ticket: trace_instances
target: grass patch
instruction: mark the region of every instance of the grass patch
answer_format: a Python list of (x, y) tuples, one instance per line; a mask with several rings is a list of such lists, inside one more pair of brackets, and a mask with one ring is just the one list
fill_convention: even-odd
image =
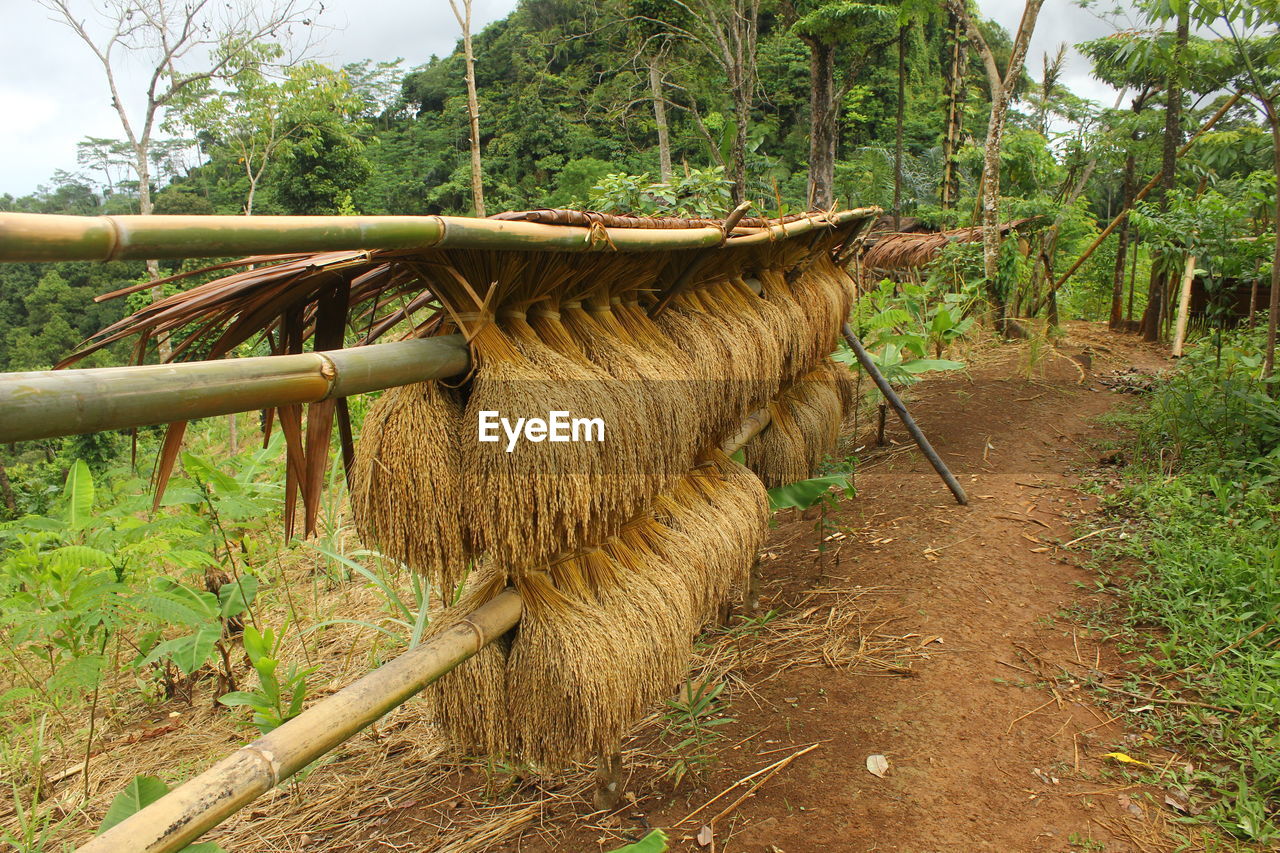
[(1184, 821), (1210, 821), (1239, 839), (1269, 845), (1280, 841), (1280, 408), (1257, 377), (1257, 337), (1241, 334), (1205, 342), (1155, 390), (1149, 409), (1124, 422), (1135, 427), (1119, 490), (1106, 499), (1110, 510), (1134, 519), (1128, 538), (1107, 542), (1114, 554), (1142, 564), (1128, 584), (1127, 639), (1142, 666), (1131, 687), (1161, 703), (1146, 724), (1161, 741), (1195, 756), (1177, 778), (1194, 807)]

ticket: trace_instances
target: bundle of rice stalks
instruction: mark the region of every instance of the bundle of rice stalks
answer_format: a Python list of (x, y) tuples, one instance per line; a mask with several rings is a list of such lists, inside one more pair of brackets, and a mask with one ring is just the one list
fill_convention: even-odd
[(837, 446), (848, 405), (852, 405), (854, 388), (848, 371), (828, 358), (816, 369), (803, 376), (769, 404), (771, 418), (768, 426), (744, 448), (746, 464), (770, 489), (814, 476), (824, 460)]
[(488, 563), (472, 580), (466, 597), (435, 620), (431, 631), (442, 630), (510, 582), (525, 600), (525, 612), (508, 645), (487, 649), (483, 658), (440, 679), (432, 688), (436, 718), (452, 741), (466, 749), (509, 756), (543, 766), (556, 766), (615, 749), (623, 734), (674, 688), (687, 667), (694, 638), (709, 616), (743, 580), (767, 530), (767, 500), (760, 482), (741, 466), (718, 453), (656, 500), (657, 512), (640, 514), (600, 546), (559, 558), (534, 571), (510, 573)]
[(814, 335), (805, 368), (810, 369), (835, 348), (840, 328), (848, 317), (854, 296), (852, 280), (826, 256), (818, 256), (801, 266), (791, 278), (792, 291), (807, 317), (808, 327)]
[(438, 588), (450, 589), (460, 582), (467, 566), (462, 526), (461, 454), (459, 440), (461, 408), (453, 392), (432, 381), (419, 384), (397, 387), (384, 393), (366, 414), (362, 439), (357, 445), (350, 480), (351, 508), (356, 526), (364, 543), (428, 576)]

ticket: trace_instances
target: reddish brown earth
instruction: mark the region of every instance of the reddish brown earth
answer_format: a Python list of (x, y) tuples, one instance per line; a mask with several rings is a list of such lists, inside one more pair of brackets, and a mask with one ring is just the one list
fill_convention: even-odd
[[(640, 738), (630, 744), (629, 803), (613, 815), (591, 814), (581, 793), (544, 788), (552, 802), (513, 839), (466, 849), (514, 851), (609, 851), (658, 826), (671, 832), (673, 850), (765, 853), (1146, 850), (1151, 826), (1137, 788), (1100, 756), (1141, 736), (1124, 730), (1065, 670), (1083, 676), (1123, 665), (1116, 651), (1064, 612), (1098, 604), (1087, 541), (1061, 547), (1099, 523), (1095, 501), (1075, 488), (1099, 459), (1111, 430), (1094, 419), (1127, 400), (1099, 384), (1097, 375), (1120, 367), (1159, 367), (1161, 357), (1133, 342), (1081, 325), (1065, 343), (1030, 368), (1027, 348), (1008, 346), (979, 360), (969, 374), (931, 380), (913, 390), (908, 403), (926, 434), (969, 492), (970, 506), (958, 506), (891, 417), (889, 436), (902, 450), (864, 456), (856, 499), (844, 501), (827, 519), (828, 549), (816, 554), (815, 518), (782, 519), (764, 556), (763, 607), (822, 623), (826, 598), (867, 602), (861, 638), (882, 644), (893, 667), (746, 669), (730, 678), (724, 711), (736, 721), (719, 729), (725, 746), (713, 768), (674, 791), (664, 775), (671, 739)], [(750, 785), (740, 786), (685, 823), (681, 819), (735, 782), (812, 744), (818, 744), (773, 775), (697, 840), (704, 822), (738, 800)], [(867, 771), (870, 755), (884, 755), (889, 767), (883, 779)], [(434, 849), (428, 833), (405, 849)], [(1071, 359), (1088, 345), (1093, 358)], [(419, 812), (422, 825), (441, 824)]]

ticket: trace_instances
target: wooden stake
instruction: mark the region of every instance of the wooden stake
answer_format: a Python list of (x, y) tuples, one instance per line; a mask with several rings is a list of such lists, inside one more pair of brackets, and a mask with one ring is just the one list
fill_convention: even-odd
[(1182, 357), (1189, 318), (1189, 310), (1196, 260), (1196, 255), (1188, 255), (1183, 274), (1172, 352), (1173, 357)]
[(622, 796), (623, 788), (621, 776), (623, 765), (620, 744), (618, 750), (608, 753), (602, 753), (597, 756), (597, 764), (594, 773), (594, 787), (593, 802), (597, 810), (610, 811), (616, 807)]

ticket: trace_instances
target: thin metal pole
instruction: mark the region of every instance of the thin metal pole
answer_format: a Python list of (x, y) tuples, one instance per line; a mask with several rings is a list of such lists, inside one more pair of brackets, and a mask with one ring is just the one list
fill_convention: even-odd
[(515, 626), (522, 614), (523, 602), (514, 590), (506, 590), (442, 634), (406, 652), (264, 736), (243, 747), (208, 770), (79, 848), (78, 853), (168, 853), (181, 849), (272, 788), (392, 710)]
[(892, 407), (921, 451), (948, 487), (959, 504), (968, 505), (967, 495), (959, 483), (932, 447), (910, 414), (901, 400), (875, 365), (865, 348), (846, 322), (842, 328), (843, 336), (854, 352), (860, 364), (876, 384), (882, 394)]

